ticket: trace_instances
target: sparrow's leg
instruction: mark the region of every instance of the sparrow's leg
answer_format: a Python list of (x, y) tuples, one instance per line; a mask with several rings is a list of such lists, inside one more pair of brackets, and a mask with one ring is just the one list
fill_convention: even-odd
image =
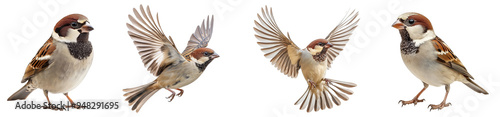
[(66, 106), (66, 107), (70, 107), (78, 109), (83, 108), (80, 106), (76, 105), (72, 99), (68, 96), (68, 93), (63, 93), (67, 98), (70, 102), (72, 104), (70, 106)]
[(428, 84), (423, 82), (424, 86), (424, 87), (412, 100), (406, 101), (401, 100), (397, 103), (402, 103), (402, 106), (409, 104), (414, 104), (415, 106), (418, 102), (422, 102), (426, 99), (423, 99), (419, 100), (418, 98), (429, 85)]
[(181, 91), (176, 95), (180, 97), (183, 95), (184, 91), (184, 90), (177, 88), (178, 89), (175, 89)]
[(51, 103), (48, 96), (48, 91), (47, 90), (43, 90), (43, 91), (48, 103), (48, 106), (44, 106), (44, 109), (50, 109), (51, 107)]
[(313, 87), (311, 88), (316, 88), (316, 85), (314, 81), (310, 80), (308, 80), (308, 83)]
[(435, 105), (433, 104), (429, 104), (431, 105), (427, 106), (432, 108), (429, 110), (434, 110), (438, 109), (436, 110), (441, 110), (442, 108), (447, 107), (451, 105), (451, 103), (446, 103), (446, 100), (450, 89), (450, 85), (448, 84), (449, 85), (445, 85), (446, 92), (444, 100), (439, 104)]
[(48, 94), (48, 90), (45, 90), (43, 91), (48, 103), (48, 106), (45, 106), (42, 108), (47, 109), (58, 110), (62, 110), (62, 108), (60, 108), (53, 106), (52, 105), (49, 99)]
[(170, 98), (169, 102), (171, 102), (174, 98), (176, 94), (175, 92), (170, 89), (166, 88), (164, 89), (166, 89), (172, 93), (169, 97), (165, 97), (168, 99)]

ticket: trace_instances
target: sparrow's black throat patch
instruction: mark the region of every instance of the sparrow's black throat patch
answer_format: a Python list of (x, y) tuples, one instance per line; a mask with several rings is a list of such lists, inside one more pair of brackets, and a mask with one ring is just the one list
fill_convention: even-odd
[(409, 33), (404, 29), (400, 29), (402, 30), (399, 30), (402, 40), (400, 44), (401, 53), (405, 55), (414, 54), (418, 53), (419, 51), (419, 47), (415, 46), (415, 42), (410, 38)]
[(214, 59), (210, 58), (212, 59), (207, 60), (205, 63), (201, 64), (195, 63), (198, 68), (200, 71), (201, 72), (203, 72), (206, 68)]
[(326, 57), (326, 51), (328, 51), (327, 47), (326, 49), (325, 47), (321, 52), (315, 55), (313, 55), (313, 59), (317, 61), (317, 62), (321, 62), (325, 61)]
[(69, 49), (70, 54), (75, 58), (81, 60), (87, 58), (92, 52), (92, 46), (90, 41), (88, 41), (88, 33), (83, 33), (78, 36), (76, 44), (75, 42), (66, 43), (66, 44)]

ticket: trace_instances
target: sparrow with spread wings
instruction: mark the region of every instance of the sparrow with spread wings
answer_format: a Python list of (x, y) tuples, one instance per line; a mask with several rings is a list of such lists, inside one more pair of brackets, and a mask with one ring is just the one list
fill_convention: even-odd
[(354, 11), (347, 14), (344, 18), (326, 38), (322, 39), (317, 39), (311, 42), (305, 49), (301, 49), (290, 39), (289, 35), (284, 35), (278, 27), (272, 12), (272, 7), (269, 11), (266, 5), (266, 8), (261, 8), (262, 16), (257, 14), (259, 22), (254, 20), (256, 27), (253, 28), (257, 34), (255, 35), (259, 42), (256, 42), (263, 48), (261, 50), (265, 53), (264, 57), (272, 58), (270, 62), (279, 70), (286, 75), (293, 78), (297, 77), (300, 68), (302, 69), (302, 73), (308, 85), (308, 88), (295, 104), (296, 105), (300, 104), (300, 110), (307, 108), (307, 112), (314, 110), (316, 111), (325, 109), (325, 107), (332, 108), (333, 104), (340, 105), (341, 103), (338, 97), (347, 102), (348, 98), (345, 94), (353, 95), (352, 91), (345, 88), (351, 88), (356, 86), (356, 84), (332, 79), (325, 78), (326, 70), (331, 67), (331, 63), (339, 54), (341, 52), (348, 41), (350, 36), (356, 27), (359, 20), (357, 17), (358, 13)]
[(132, 24), (126, 23), (129, 30), (128, 32), (138, 50), (142, 60), (145, 66), (153, 75), (157, 76), (157, 79), (149, 83), (137, 87), (124, 89), (126, 100), (132, 106), (132, 110), (136, 110), (137, 113), (147, 100), (158, 91), (163, 88), (173, 93), (168, 97), (169, 101), (172, 101), (176, 94), (172, 89), (175, 89), (181, 91), (176, 95), (181, 97), (184, 91), (180, 88), (190, 84), (196, 80), (203, 72), (206, 68), (215, 58), (220, 56), (212, 50), (206, 47), (212, 35), (213, 27), (213, 15), (211, 19), (207, 17), (207, 22), (203, 21), (201, 25), (197, 27), (195, 32), (192, 35), (185, 50), (181, 54), (177, 49), (171, 37), (166, 37), (158, 21), (158, 13), (156, 16), (156, 22), (153, 18), (148, 5), (145, 12), (141, 4), (140, 9), (141, 15), (134, 7), (133, 11), (136, 18), (131, 15), (128, 16)]

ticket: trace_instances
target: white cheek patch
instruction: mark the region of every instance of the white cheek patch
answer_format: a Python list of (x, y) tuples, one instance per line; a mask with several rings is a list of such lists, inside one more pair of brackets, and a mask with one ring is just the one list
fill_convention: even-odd
[(311, 55), (315, 55), (323, 50), (323, 47), (316, 45), (314, 48), (316, 49), (308, 48), (308, 49), (311, 54)]
[(80, 34), (80, 32), (76, 29), (69, 28), (67, 33), (66, 37), (61, 37), (55, 32), (52, 33), (52, 37), (56, 40), (62, 42), (77, 42), (77, 38)]
[(192, 57), (198, 64), (202, 64), (209, 60), (209, 57), (204, 57), (206, 56), (202, 57), (198, 60), (197, 60), (193, 57)]
[(416, 25), (414, 26), (408, 26), (406, 29), (408, 32), (410, 36), (413, 40), (419, 40), (423, 38), (424, 36), (424, 28), (420, 25)]
[(415, 42), (415, 46), (417, 46), (417, 47), (427, 41), (430, 40), (434, 39), (436, 36), (433, 30), (428, 30), (427, 32), (423, 33), (421, 32), (424, 32), (424, 28), (420, 25), (415, 25), (417, 26), (407, 27), (406, 29), (408, 32), (411, 39), (413, 39), (413, 42)]

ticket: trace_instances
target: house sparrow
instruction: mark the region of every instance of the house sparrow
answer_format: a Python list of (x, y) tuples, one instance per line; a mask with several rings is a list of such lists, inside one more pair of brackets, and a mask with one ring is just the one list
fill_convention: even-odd
[(161, 28), (157, 13), (155, 22), (148, 6), (145, 12), (141, 4), (140, 9), (141, 15), (135, 8), (133, 9), (136, 19), (131, 15), (128, 16), (132, 24), (126, 23), (129, 30), (128, 32), (138, 50), (142, 60), (145, 66), (153, 75), (157, 76), (157, 79), (147, 84), (132, 88), (122, 89), (126, 92), (124, 95), (129, 103), (129, 106), (133, 105), (132, 110), (136, 110), (137, 113), (147, 100), (155, 93), (161, 89), (164, 88), (172, 93), (167, 99), (173, 100), (176, 94), (172, 89), (175, 89), (181, 91), (176, 95), (181, 97), (184, 91), (180, 88), (190, 84), (196, 80), (203, 72), (206, 68), (214, 59), (220, 56), (212, 50), (206, 47), (212, 35), (213, 27), (213, 15), (211, 19), (207, 17), (207, 24), (204, 20), (201, 25), (197, 27), (195, 32), (192, 35), (185, 50), (181, 54), (177, 49), (171, 37), (166, 37)]
[[(347, 14), (345, 18), (330, 32), (325, 39), (318, 39), (311, 42), (306, 48), (301, 50), (290, 38), (289, 33), (286, 37), (278, 27), (273, 15), (272, 9), (269, 11), (266, 5), (266, 8), (261, 8), (262, 16), (257, 14), (260, 23), (255, 20), (256, 27), (253, 27), (257, 34), (255, 35), (259, 42), (256, 42), (263, 48), (261, 50), (265, 53), (264, 57), (272, 58), (270, 62), (279, 70), (286, 75), (293, 78), (297, 77), (299, 69), (302, 68), (302, 72), (306, 81), (307, 81), (308, 87), (304, 94), (299, 99), (295, 104), (296, 105), (300, 104), (300, 110), (307, 108), (307, 112), (314, 110), (316, 111), (325, 109), (325, 106), (331, 109), (333, 105), (332, 101), (337, 105), (341, 104), (340, 100), (336, 97), (339, 97), (345, 101), (349, 100), (345, 94), (352, 95), (352, 91), (343, 87), (351, 88), (357, 85), (353, 83), (329, 79), (324, 77), (327, 69), (331, 67), (331, 64), (334, 59), (343, 49), (353, 31), (357, 26), (358, 19), (357, 18), (358, 13), (354, 11)], [(332, 94), (334, 92), (336, 96)]]
[[(25, 100), (29, 94), (38, 88), (42, 89), (49, 105), (51, 105), (50, 101), (48, 97), (48, 92), (55, 93), (63, 93), (71, 103), (73, 108), (77, 106), (68, 95), (68, 92), (78, 86), (85, 77), (91, 65), (93, 58), (93, 51), (91, 43), (88, 39), (90, 30), (91, 32), (94, 28), (90, 24), (88, 20), (84, 15), (78, 14), (71, 14), (61, 19), (55, 26), (51, 35), (51, 36), (39, 50), (27, 67), (21, 83), (27, 82), (22, 88), (8, 98), (8, 101), (17, 100)], [(57, 108), (49, 106), (45, 108), (57, 109)]]
[(399, 30), (402, 40), (400, 45), (402, 58), (407, 68), (418, 78), (423, 82), (424, 88), (411, 100), (407, 101), (399, 100), (403, 104), (401, 105), (414, 104), (425, 101), (417, 99), (420, 95), (429, 85), (436, 86), (440, 86), (445, 85), (446, 93), (443, 101), (439, 104), (429, 104), (430, 110), (441, 109), (449, 106), (452, 104), (446, 102), (450, 87), (450, 84), (456, 81), (460, 81), (473, 90), (479, 93), (488, 94), (488, 92), (472, 81), (474, 79), (467, 71), (465, 67), (458, 58), (444, 42), (443, 40), (436, 36), (430, 21), (426, 17), (421, 14), (412, 12), (401, 14), (392, 26), (393, 27)]

